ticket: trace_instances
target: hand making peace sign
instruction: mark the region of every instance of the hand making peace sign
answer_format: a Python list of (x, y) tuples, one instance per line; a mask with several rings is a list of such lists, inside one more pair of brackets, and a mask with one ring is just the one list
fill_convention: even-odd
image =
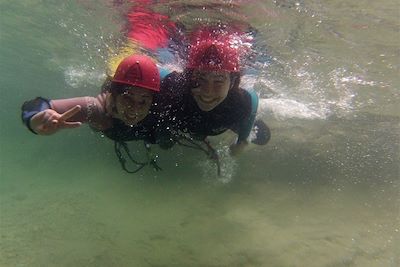
[(72, 122), (67, 120), (75, 115), (82, 110), (80, 105), (77, 105), (62, 114), (60, 114), (54, 110), (50, 109), (47, 109), (36, 114), (31, 118), (30, 122), (30, 126), (33, 131), (40, 135), (50, 135), (56, 133), (59, 129), (72, 128), (77, 128), (83, 123), (79, 122)]

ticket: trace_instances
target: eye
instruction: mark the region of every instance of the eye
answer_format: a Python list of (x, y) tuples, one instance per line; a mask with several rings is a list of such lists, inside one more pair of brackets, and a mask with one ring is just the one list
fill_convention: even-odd
[(199, 81), (197, 80), (192, 80), (191, 83), (191, 88), (198, 88), (200, 85)]
[(216, 80), (218, 81), (214, 81), (214, 87), (220, 89), (218, 88), (222, 88), (224, 86), (225, 82), (224, 81)]
[(126, 94), (124, 94), (121, 96), (124, 101), (130, 101), (131, 98), (130, 95)]

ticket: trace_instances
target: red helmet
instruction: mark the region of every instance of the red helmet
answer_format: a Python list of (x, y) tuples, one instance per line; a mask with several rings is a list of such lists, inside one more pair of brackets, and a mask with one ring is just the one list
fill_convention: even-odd
[(140, 55), (133, 55), (123, 59), (121, 63), (118, 66), (114, 76), (112, 80), (114, 82), (136, 86), (148, 89), (153, 91), (160, 92), (160, 76), (159, 71), (155, 63), (148, 56)]
[(239, 72), (239, 60), (238, 51), (230, 45), (228, 41), (223, 42), (211, 40), (201, 41), (196, 44), (192, 45), (189, 52), (188, 69), (196, 69), (213, 71), (222, 70), (230, 72)]

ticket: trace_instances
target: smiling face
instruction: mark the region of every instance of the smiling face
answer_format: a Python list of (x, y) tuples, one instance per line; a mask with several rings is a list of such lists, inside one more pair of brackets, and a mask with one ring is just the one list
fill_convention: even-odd
[(141, 121), (148, 115), (153, 99), (153, 95), (149, 90), (138, 87), (130, 87), (130, 89), (123, 92), (123, 93), (116, 95), (115, 100), (115, 106), (117, 113), (117, 118), (121, 120), (128, 125), (136, 125)]
[(199, 108), (203, 111), (210, 111), (216, 107), (222, 102), (224, 101), (228, 94), (230, 87), (231, 80), (230, 79), (230, 73), (226, 71), (194, 71), (192, 77), (194, 85), (191, 90), (193, 97), (197, 104)]

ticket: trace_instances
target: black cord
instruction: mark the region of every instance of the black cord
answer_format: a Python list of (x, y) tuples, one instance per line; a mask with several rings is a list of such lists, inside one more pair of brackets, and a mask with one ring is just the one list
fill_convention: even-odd
[(144, 146), (145, 146), (147, 152), (148, 162), (147, 164), (151, 165), (154, 169), (155, 171), (159, 171), (163, 169), (157, 164), (157, 156), (152, 156), (150, 148), (150, 144), (144, 142)]
[[(133, 159), (133, 158), (130, 153), (129, 149), (126, 143), (122, 141), (115, 141), (114, 144), (114, 150), (119, 161), (121, 165), (122, 169), (128, 173), (136, 173), (142, 169), (145, 166), (149, 164), (148, 162), (144, 163), (139, 162)], [(123, 148), (128, 157), (134, 164), (138, 165), (138, 167), (134, 170), (129, 170), (126, 166), (126, 160), (123, 156), (121, 151), (121, 147)]]
[[(157, 164), (157, 157), (152, 157), (149, 144), (144, 142), (145, 147), (147, 152), (148, 162), (140, 162), (134, 159), (131, 154), (128, 146), (126, 142), (120, 141), (114, 141), (114, 150), (123, 170), (129, 173), (136, 173), (140, 170), (147, 165), (151, 165), (157, 172), (163, 169)], [(206, 145), (206, 149), (200, 144), (196, 142), (192, 139), (185, 136), (181, 136), (181, 140), (184, 140), (190, 144), (184, 143), (177, 139), (177, 143), (182, 146), (203, 151), (210, 159), (214, 160), (217, 166), (217, 170), (218, 176), (221, 176), (220, 160), (217, 152), (207, 140), (201, 141)], [(127, 155), (131, 162), (139, 166), (134, 170), (129, 170), (126, 165), (126, 160), (121, 152), (121, 148), (124, 150), (126, 155)]]
[(179, 139), (184, 140), (190, 143), (191, 144), (185, 144), (183, 143), (179, 140), (177, 140), (177, 143), (182, 146), (191, 148), (203, 151), (210, 159), (214, 160), (217, 166), (217, 170), (218, 176), (221, 176), (221, 170), (219, 157), (217, 152), (205, 138), (202, 142), (206, 145), (207, 149), (206, 149), (192, 139), (187, 137), (188, 136), (181, 135)]

